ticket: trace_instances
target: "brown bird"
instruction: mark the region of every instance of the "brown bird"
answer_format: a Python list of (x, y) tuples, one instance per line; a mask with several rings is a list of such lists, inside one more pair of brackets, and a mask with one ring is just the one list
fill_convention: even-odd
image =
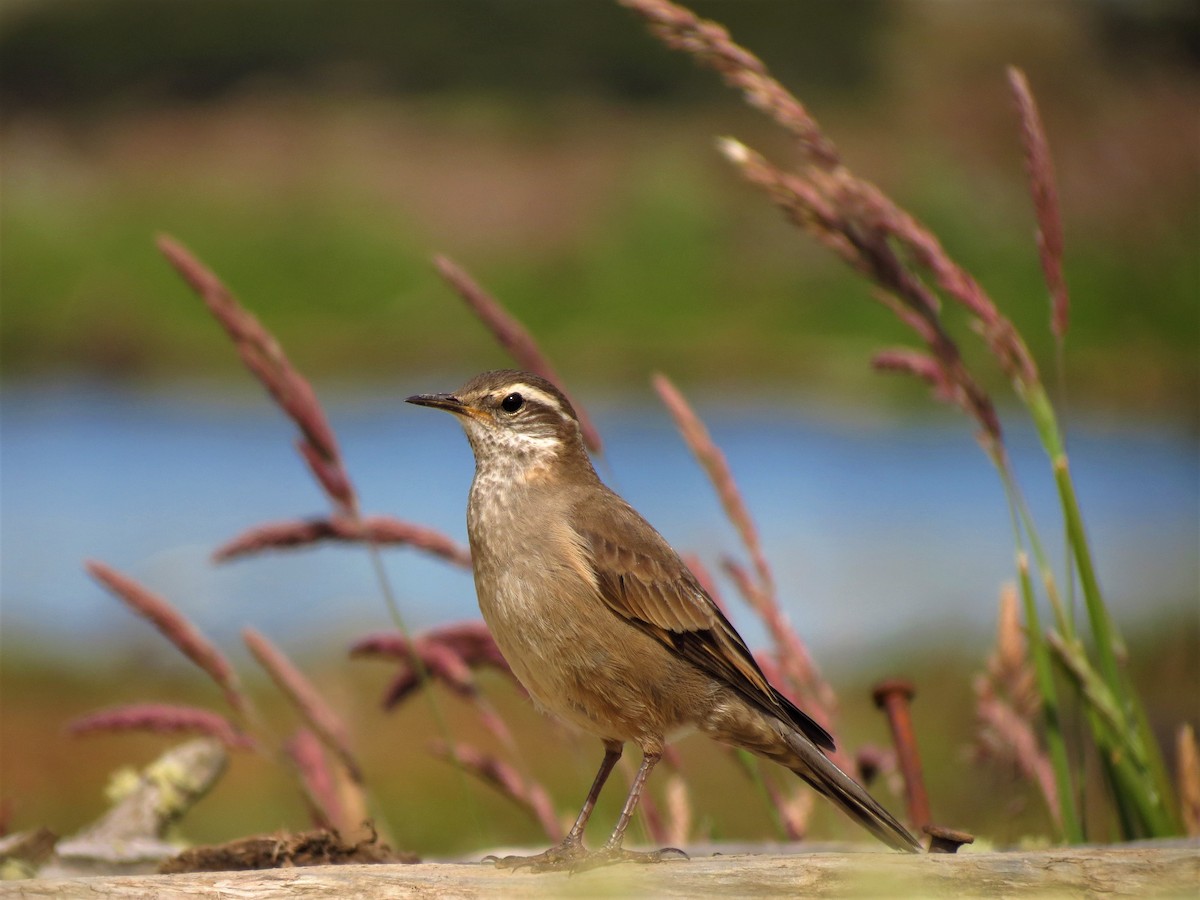
[[(694, 728), (716, 740), (777, 762), (800, 776), (889, 846), (910, 852), (921, 848), (916, 839), (860, 786), (821, 753), (835, 748), (831, 735), (769, 684), (746, 645), (671, 546), (632, 507), (600, 481), (585, 450), (576, 413), (567, 398), (548, 381), (526, 372), (503, 370), (479, 374), (453, 394), (413, 395), (407, 402), (453, 412), (464, 428), (477, 464), (466, 512), (477, 594), (482, 614), (507, 662), (539, 708), (601, 739), (606, 754), (575, 824), (561, 844), (533, 857), (507, 857), (499, 864), (547, 869), (629, 860), (653, 861), (669, 851), (646, 854), (623, 850), (622, 839), (646, 781), (669, 737)], [(589, 855), (582, 844), (583, 833), (600, 791), (628, 741), (641, 748), (643, 759), (616, 826), (603, 848)]]

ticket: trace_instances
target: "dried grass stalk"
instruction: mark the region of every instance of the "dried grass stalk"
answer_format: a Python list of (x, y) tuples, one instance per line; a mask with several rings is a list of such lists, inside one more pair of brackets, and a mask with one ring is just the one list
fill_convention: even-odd
[[(822, 678), (803, 641), (790, 625), (778, 602), (773, 577), (754, 523), (722, 451), (717, 446), (702, 421), (675, 386), (663, 375), (655, 374), (653, 383), (689, 448), (700, 463), (717, 492), (726, 515), (733, 524), (753, 562), (756, 579), (736, 562), (726, 559), (723, 564), (749, 605), (766, 624), (783, 662), (783, 670), (803, 697), (804, 704), (821, 725), (832, 733), (836, 697), (830, 685)], [(839, 755), (843, 764), (848, 761)]]
[(250, 529), (221, 546), (213, 554), (214, 561), (220, 562), (271, 550), (297, 548), (329, 540), (349, 542), (366, 542), (371, 544), (411, 546), (429, 553), (460, 567), (469, 569), (471, 565), (469, 551), (449, 537), (434, 529), (386, 516), (366, 516), (359, 519), (336, 515), (331, 517), (262, 524)]
[(303, 673), (269, 640), (253, 629), (247, 628), (242, 631), (243, 640), (254, 657), (316, 735), (342, 763), (355, 781), (362, 782), (361, 769), (350, 746), (348, 729), (339, 715), (330, 707)]
[(437, 255), (433, 261), (440, 275), (454, 289), (509, 353), (520, 367), (536, 374), (556, 385), (568, 397), (578, 416), (581, 432), (586, 445), (594, 453), (602, 453), (601, 439), (585, 409), (570, 396), (554, 368), (531, 335), (518, 320), (509, 313), (498, 300), (481, 287), (462, 267), (444, 255)]
[[(669, 827), (655, 797), (648, 791), (644, 791), (639, 801), (637, 813), (650, 842), (660, 846), (664, 846), (670, 843), (668, 836), (670, 832)], [(626, 774), (629, 782), (632, 783), (636, 770), (627, 767)]]
[(472, 668), (485, 667), (493, 668), (512, 676), (512, 672), (485, 623), (477, 620), (441, 626), (428, 630), (424, 635), (425, 639), (442, 643), (450, 647)]
[(408, 638), (398, 632), (386, 632), (369, 635), (356, 641), (350, 648), (351, 657), (369, 658), (374, 657), (407, 659), (412, 653), (411, 644)]
[(353, 644), (350, 652), (352, 657), (380, 657), (404, 660), (411, 658), (413, 645), (441, 644), (453, 651), (471, 668), (491, 667), (511, 675), (511, 671), (487, 627), (481, 622), (462, 622), (434, 628), (420, 634), (411, 642), (404, 636), (395, 632), (378, 633), (366, 636)]
[(668, 744), (663, 747), (660, 768), (667, 769), (662, 780), (664, 807), (653, 806), (652, 826), (648, 821), (648, 830), (654, 841), (664, 845), (681, 846), (688, 842), (692, 834), (694, 816), (689, 790), (682, 771), (682, 758), (675, 744)]
[(472, 669), (484, 667), (495, 668), (507, 674), (524, 694), (524, 690), (516, 680), (490, 634), (482, 623), (469, 622), (433, 629), (411, 641), (397, 633), (372, 635), (358, 641), (351, 648), (351, 657), (379, 657), (400, 660), (399, 668), (386, 688), (382, 704), (384, 710), (393, 709), (413, 694), (429, 680), (440, 683), (473, 705), (482, 725), (507, 747), (515, 749), (514, 739), (503, 719), (492, 707), (480, 691)]
[(682, 758), (675, 744), (667, 744), (663, 746), (661, 760), (662, 764), (675, 771), (680, 771), (682, 767)]
[(320, 741), (310, 729), (300, 727), (284, 745), (283, 750), (296, 769), (307, 802), (314, 827), (331, 829), (336, 827), (343, 817), (334, 774)]
[(1056, 825), (1061, 826), (1062, 818), (1053, 766), (1038, 738), (1035, 724), (1041, 705), (1034, 671), (1019, 612), (1019, 599), (1016, 587), (1010, 584), (1002, 589), (999, 608), (996, 646), (988, 660), (986, 672), (975, 677), (973, 685), (976, 698), (977, 733), (976, 756), (982, 759), (994, 759), (1013, 765), (1021, 776), (1038, 787)]
[(1194, 837), (1200, 834), (1200, 749), (1197, 745), (1196, 735), (1190, 723), (1183, 723), (1179, 729), (1177, 737), (1177, 779), (1181, 812), (1187, 835)]
[(776, 780), (774, 771), (768, 772), (760, 768), (762, 784), (771, 804), (775, 809), (786, 836), (791, 841), (802, 841), (806, 836), (813, 806), (811, 791), (796, 789), (787, 790), (780, 787)]
[(1037, 786), (1056, 825), (1061, 827), (1061, 812), (1058, 801), (1055, 776), (1049, 760), (1041, 747), (1031, 722), (1017, 713), (1011, 705), (990, 692), (986, 683), (979, 679), (975, 681), (977, 719), (980, 725), (977, 748), (978, 758), (995, 759), (1013, 764), (1021, 776)]
[(331, 765), (329, 755), (318, 737), (309, 729), (300, 727), (282, 748), (296, 771), (315, 826), (335, 829), (345, 840), (358, 841), (374, 833), (374, 825), (370, 821), (366, 795), (360, 783), (342, 766)]
[(802, 104), (769, 75), (763, 63), (755, 56), (732, 41), (726, 29), (717, 23), (701, 19), (689, 10), (663, 0), (618, 0), (621, 4), (639, 13), (648, 21), (650, 29), (668, 46), (688, 52), (698, 61), (716, 70), (729, 85), (741, 91), (749, 104), (761, 110), (796, 137), (806, 160), (829, 170), (839, 164), (839, 155), (833, 143), (827, 138)]
[(401, 705), (414, 694), (425, 683), (410, 665), (404, 665), (397, 672), (385, 689), (380, 705), (384, 711), (389, 711)]
[(310, 384), (289, 361), (280, 345), (252, 314), (243, 308), (223, 283), (182, 245), (164, 234), (157, 239), (158, 247), (170, 263), (199, 296), (233, 341), (245, 365), (264, 386), (274, 401), (299, 428), (302, 438), (298, 444), (300, 452), (323, 489), (339, 509), (352, 516), (357, 514), (358, 502), (340, 453), (335, 436)]
[(769, 805), (775, 810), (778, 822), (788, 840), (801, 840), (806, 831), (807, 816), (797, 817), (794, 814), (796, 810), (791, 804), (791, 800), (773, 779), (777, 771), (773, 766), (743, 750), (726, 747), (729, 757), (746, 777), (766, 794)]
[(1021, 135), (1030, 190), (1038, 228), (1037, 239), (1040, 261), (1052, 303), (1051, 331), (1060, 342), (1064, 340), (1069, 326), (1070, 302), (1063, 269), (1063, 234), (1054, 167), (1040, 114), (1023, 70), (1010, 66), (1008, 77), (1021, 122)]
[(693, 808), (687, 783), (680, 773), (672, 773), (666, 781), (664, 788), (667, 817), (667, 824), (664, 840), (665, 845), (679, 847), (688, 844), (693, 831), (694, 819)]
[(403, 666), (397, 672), (385, 689), (380, 706), (385, 711), (389, 711), (398, 707), (412, 696), (426, 683), (411, 666)]
[[(875, 236), (893, 239), (916, 265), (929, 272), (940, 289), (983, 323), (995, 323), (1001, 318), (998, 308), (974, 278), (950, 257), (937, 237), (913, 216), (898, 206), (875, 185), (844, 169), (826, 176), (819, 176), (818, 186), (832, 201), (836, 209), (840, 229), (850, 237), (845, 225), (857, 223), (860, 229)], [(932, 301), (919, 293), (920, 287), (905, 287), (904, 294), (910, 300), (920, 297), (921, 306), (931, 302), (938, 308), (936, 296), (931, 295)], [(869, 256), (878, 253), (865, 238), (860, 245), (863, 253)], [(899, 283), (900, 274), (890, 277)], [(871, 262), (872, 266), (879, 267), (879, 262)], [(884, 262), (884, 269), (892, 263)]]
[(998, 618), (996, 646), (987, 664), (988, 672), (993, 682), (1001, 687), (1012, 700), (1017, 711), (1032, 721), (1040, 705), (1040, 698), (1030, 657), (1028, 642), (1020, 613), (1020, 599), (1015, 585), (1007, 584), (1001, 590)]
[(908, 348), (890, 348), (875, 353), (871, 360), (872, 367), (878, 371), (903, 373), (910, 374), (927, 383), (937, 399), (950, 404), (961, 404), (958, 386), (950, 382), (943, 367), (932, 357), (925, 353)]
[(154, 703), (135, 703), (97, 711), (75, 719), (67, 724), (66, 729), (72, 736), (103, 732), (133, 731), (159, 733), (195, 733), (213, 737), (232, 749), (249, 749), (255, 746), (253, 738), (243, 732), (229, 719), (210, 710), (195, 707)]
[(941, 323), (939, 298), (897, 257), (890, 242), (895, 237), (939, 272), (961, 302), (979, 315), (977, 326), (1009, 375), (1022, 381), (1037, 376), (1031, 358), (1008, 322), (949, 258), (928, 232), (888, 202), (876, 189), (839, 170), (837, 181), (824, 180), (825, 190), (838, 190), (835, 197), (826, 196), (811, 180), (779, 170), (754, 151), (727, 138), (719, 146), (747, 180), (763, 189), (792, 222), (810, 233), (883, 290), (876, 294), (926, 345), (941, 373), (938, 379), (940, 396), (951, 396), (965, 412), (979, 423), (981, 440), (992, 455), (1003, 456), (1001, 427), (991, 399), (965, 367), (958, 348)]
[[(814, 165), (803, 173), (785, 174), (736, 140), (722, 138), (717, 147), (750, 180), (766, 190), (787, 215), (859, 271), (935, 320), (938, 312), (937, 299), (893, 252), (890, 242), (894, 240), (911, 256), (913, 262), (933, 275), (939, 287), (977, 317), (979, 330), (1011, 376), (1031, 385), (1036, 379), (1036, 369), (1016, 332), (969, 273), (952, 260), (932, 233), (881, 191), (840, 164), (830, 165), (809, 158)], [(706, 63), (719, 56), (724, 67), (741, 70), (726, 77), (738, 87), (741, 81), (759, 82), (766, 74), (761, 62), (730, 40), (719, 25), (721, 50), (714, 48), (714, 32), (707, 39), (679, 40), (661, 28), (653, 28), (672, 48), (685, 50)], [(695, 20), (693, 14), (660, 0), (628, 0), (629, 5), (670, 10), (657, 15)], [(772, 91), (785, 95), (776, 105), (803, 109), (798, 100), (772, 80)], [(818, 140), (833, 146), (806, 112), (803, 127)], [(752, 106), (763, 108), (752, 96), (746, 95)]]
[(206, 638), (182, 614), (163, 598), (147, 589), (127, 576), (98, 561), (88, 561), (84, 565), (90, 574), (135, 612), (147, 620), (182, 653), (213, 680), (220, 687), (229, 706), (240, 715), (247, 715), (250, 708), (249, 700), (243, 691), (233, 668), (223, 654)]
[[(424, 675), (444, 684), (460, 696), (477, 701), (481, 698), (470, 670), (483, 667), (498, 669), (516, 681), (486, 626), (479, 622), (466, 622), (432, 629), (411, 640), (398, 633), (385, 633), (370, 635), (352, 644), (350, 655), (357, 658), (372, 657), (398, 660), (401, 666), (386, 690), (383, 702), (383, 709), (391, 709), (406, 699), (421, 685)], [(491, 731), (497, 731), (489, 717), (489, 710), (481, 707), (480, 712)]]
[[(841, 165), (833, 145), (798, 100), (770, 77), (760, 60), (733, 42), (721, 26), (700, 20), (689, 11), (664, 0), (620, 0), (646, 18), (652, 30), (663, 42), (718, 70), (729, 84), (741, 90), (746, 100), (802, 139), (804, 170), (786, 174), (737, 141), (723, 138), (718, 147), (748, 180), (765, 190), (786, 215), (874, 282), (908, 311), (902, 319), (915, 327), (943, 374), (936, 383), (944, 394), (946, 384), (955, 385), (954, 395), (964, 410), (981, 424), (980, 441), (1000, 466), (1005, 464), (998, 420), (990, 399), (966, 369), (955, 344), (941, 324), (938, 297), (922, 282), (918, 269), (929, 273), (939, 288), (969, 311), (975, 327), (1004, 371), (1023, 394), (1040, 392), (1038, 370), (1020, 335), (971, 276), (951, 259), (934, 235), (879, 190)], [(1052, 184), (1048, 154), (1041, 154), (1034, 165), (1049, 235), (1058, 234), (1049, 212)], [(1044, 149), (1044, 138), (1027, 109), (1023, 115), (1031, 140)], [(1057, 303), (1056, 312), (1065, 330), (1065, 304)], [(1056, 258), (1053, 237), (1046, 248)], [(899, 370), (919, 372), (911, 366)]]
[(523, 779), (512, 766), (467, 744), (460, 743), (450, 746), (440, 740), (429, 745), (434, 755), (453, 763), (495, 789), (530, 815), (542, 828), (548, 838), (556, 843), (564, 837), (563, 826), (556, 816), (548, 794), (543, 786), (534, 781)]
[[(859, 272), (882, 287), (912, 313), (901, 316), (926, 341), (937, 364), (946, 370), (942, 381), (956, 384), (963, 408), (980, 422), (984, 432), (998, 446), (999, 426), (989, 399), (963, 366), (955, 345), (941, 326), (939, 299), (895, 252), (893, 242), (908, 254), (912, 263), (928, 271), (942, 290), (962, 304), (976, 319), (976, 326), (1008, 374), (1027, 386), (1037, 381), (1036, 369), (1019, 335), (973, 278), (950, 258), (934, 235), (869, 182), (860, 179), (843, 166), (815, 166), (802, 173), (784, 173), (735, 139), (723, 138), (717, 146), (748, 180), (762, 188), (793, 222), (810, 233)], [(702, 42), (667, 40), (668, 44), (707, 60), (713, 51)], [(762, 76), (761, 62), (745, 62), (741, 78), (756, 80)], [(742, 65), (744, 51), (732, 44), (736, 51), (720, 55), (726, 65)], [(673, 15), (692, 15), (673, 6)], [(653, 0), (645, 5), (670, 6)], [(809, 125), (819, 133), (816, 123), (808, 118)], [(728, 35), (722, 33), (722, 41), (729, 44)]]
[(726, 515), (735, 527), (752, 560), (763, 591), (767, 596), (774, 592), (774, 579), (762, 548), (759, 535), (723, 453), (716, 445), (704, 424), (676, 387), (662, 373), (653, 376), (654, 387), (673, 418), (680, 432), (693, 454), (700, 463), (717, 492)]
[(490, 733), (513, 755), (517, 756), (520, 750), (512, 733), (500, 713), (481, 695), (477, 695), (473, 700), (480, 723)]
[(765, 623), (777, 648), (779, 665), (782, 671), (781, 683), (789, 679), (800, 694), (799, 700), (826, 730), (830, 730), (837, 699), (831, 686), (824, 680), (801, 638), (791, 627), (778, 605), (757, 586), (743, 567), (732, 559), (725, 559), (722, 566), (732, 579), (747, 602)]
[(478, 688), (470, 667), (453, 648), (441, 642), (428, 641), (421, 644), (417, 651), (431, 677), (445, 684), (461, 696), (474, 699), (478, 694)]

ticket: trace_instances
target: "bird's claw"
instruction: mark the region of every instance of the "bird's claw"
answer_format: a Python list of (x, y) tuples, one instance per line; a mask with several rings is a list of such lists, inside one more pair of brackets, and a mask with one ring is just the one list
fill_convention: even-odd
[(650, 864), (672, 859), (689, 860), (688, 855), (680, 849), (672, 847), (663, 848), (652, 851), (637, 851), (627, 850), (620, 847), (610, 847), (606, 846), (594, 852), (585, 854), (571, 866), (571, 872), (575, 873), (614, 864), (623, 863)]
[(581, 859), (589, 855), (580, 842), (568, 841), (537, 854), (529, 856), (519, 856), (513, 855), (501, 857), (493, 855), (484, 858), (482, 862), (492, 862), (497, 868), (515, 870), (527, 868), (534, 872), (563, 871), (570, 870)]
[(529, 856), (487, 856), (481, 862), (492, 862), (497, 868), (512, 870), (528, 869), (534, 873), (553, 872), (566, 872), (573, 874), (619, 863), (651, 864), (671, 859), (688, 859), (687, 853), (677, 848), (670, 847), (652, 851), (634, 851), (616, 847), (605, 847), (590, 853), (579, 843), (564, 843), (538, 854)]

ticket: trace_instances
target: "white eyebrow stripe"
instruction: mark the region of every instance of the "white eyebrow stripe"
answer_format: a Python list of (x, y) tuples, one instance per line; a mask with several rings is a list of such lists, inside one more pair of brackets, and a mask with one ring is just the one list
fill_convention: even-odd
[(559, 400), (553, 396), (532, 385), (520, 383), (512, 386), (513, 389), (520, 393), (527, 399), (532, 399), (546, 406), (549, 406), (560, 414), (563, 414), (564, 410)]

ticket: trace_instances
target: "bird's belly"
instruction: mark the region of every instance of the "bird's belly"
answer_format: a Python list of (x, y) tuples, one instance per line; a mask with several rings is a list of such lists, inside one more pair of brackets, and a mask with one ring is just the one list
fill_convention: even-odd
[(540, 709), (605, 740), (654, 742), (688, 724), (693, 717), (671, 687), (679, 679), (671, 675), (676, 663), (658, 642), (612, 613), (586, 583), (563, 578), (560, 571), (550, 585), (542, 572), (511, 570), (494, 575), (491, 584), (477, 584), (481, 611), (505, 659)]

